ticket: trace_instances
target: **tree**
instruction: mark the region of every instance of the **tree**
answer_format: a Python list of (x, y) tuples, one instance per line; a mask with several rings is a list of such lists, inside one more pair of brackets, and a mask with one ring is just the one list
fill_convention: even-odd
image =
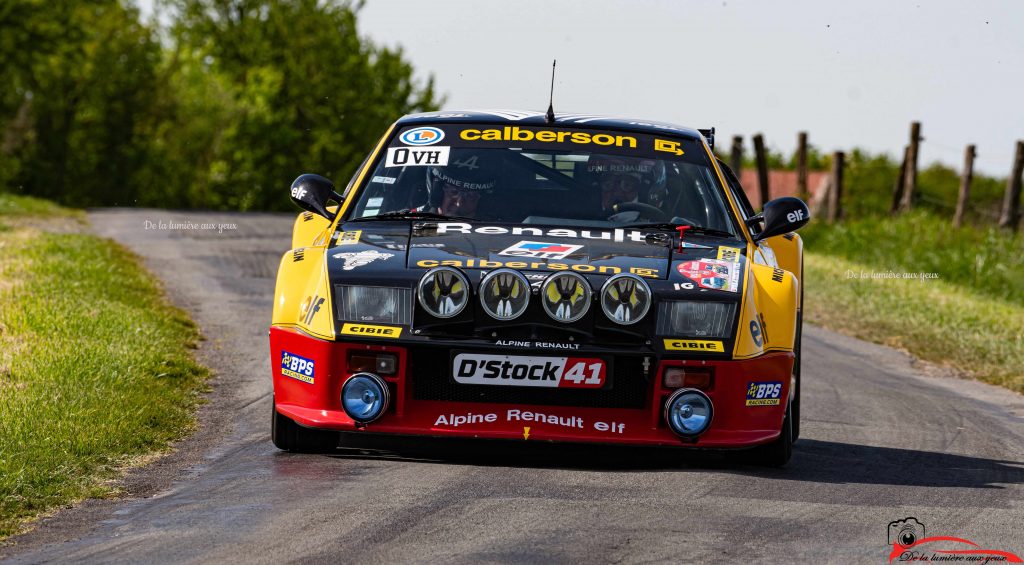
[(6, 88), (0, 91), (0, 189), (12, 188), (74, 205), (134, 205), (244, 209), (290, 208), (283, 190), (302, 171), (318, 172), (344, 183), (388, 124), (402, 114), (439, 107), (431, 77), (419, 85), (401, 51), (378, 47), (356, 35), (356, 9), (348, 3), (320, 0), (167, 0), (175, 19), (168, 33), (140, 21), (138, 10), (124, 0), (5, 0), (0, 6), (0, 78)]
[(288, 208), (283, 190), (300, 172), (317, 172), (343, 185), (390, 122), (404, 113), (436, 109), (439, 105), (431, 77), (421, 86), (415, 83), (411, 66), (403, 59), (401, 51), (378, 47), (357, 36), (356, 9), (347, 3), (311, 0), (168, 0), (173, 12), (179, 17), (171, 32), (178, 50), (208, 66), (209, 73), (223, 78), (230, 100), (229, 119), (220, 139), (220, 148), (207, 166), (207, 185), (216, 205), (245, 209)]
[(154, 95), (153, 73), (160, 56), (160, 46), (151, 29), (140, 23), (137, 10), (109, 0), (39, 2), (35, 0), (12, 0), (1, 12), (0, 19), (17, 18), (11, 34), (0, 49), (5, 55), (0, 74), (13, 84), (0, 107), (4, 136), (5, 180), (23, 185), (27, 192), (81, 206), (109, 203), (131, 204), (133, 192), (129, 177), (146, 160), (145, 140), (139, 139), (137, 125), (148, 110)]

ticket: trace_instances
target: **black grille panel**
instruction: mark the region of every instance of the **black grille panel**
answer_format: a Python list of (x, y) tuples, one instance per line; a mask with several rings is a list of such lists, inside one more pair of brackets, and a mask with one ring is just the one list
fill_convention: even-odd
[[(612, 356), (609, 360), (611, 373), (610, 385), (602, 389), (571, 389), (459, 384), (451, 376), (451, 354), (448, 349), (430, 348), (413, 348), (410, 352), (412, 390), (414, 399), (460, 402), (473, 402), (614, 408), (643, 408), (649, 392), (649, 380), (643, 373), (643, 356)], [(520, 354), (545, 355), (537, 351), (524, 351)], [(561, 354), (556, 352), (551, 352), (552, 357)], [(588, 353), (581, 356), (595, 356)]]

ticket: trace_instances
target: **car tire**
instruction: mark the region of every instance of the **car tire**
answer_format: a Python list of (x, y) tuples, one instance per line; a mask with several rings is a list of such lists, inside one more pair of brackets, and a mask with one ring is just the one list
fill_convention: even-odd
[(795, 443), (800, 435), (801, 407), (801, 348), (802, 326), (802, 310), (797, 313), (797, 319), (796, 336), (794, 346), (794, 356), (793, 375), (794, 391), (792, 403), (792, 416), (793, 442)]
[(773, 467), (782, 467), (789, 461), (792, 455), (793, 447), (793, 428), (792, 405), (790, 402), (787, 407), (782, 424), (780, 436), (775, 440), (767, 444), (755, 448), (755, 461), (762, 465)]
[(298, 453), (320, 453), (334, 450), (339, 444), (339, 434), (331, 431), (306, 428), (299, 425), (289, 418), (280, 414), (276, 409), (276, 403), (272, 407), (271, 437), (273, 444), (280, 450)]

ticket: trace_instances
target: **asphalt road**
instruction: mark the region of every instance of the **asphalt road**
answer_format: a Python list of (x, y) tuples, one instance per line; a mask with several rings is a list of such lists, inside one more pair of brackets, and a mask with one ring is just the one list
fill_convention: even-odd
[[(804, 335), (805, 390), (803, 432), (791, 462), (785, 469), (764, 469), (708, 457), (683, 462), (659, 452), (604, 448), (570, 449), (531, 442), (503, 444), (416, 442), (389, 443), (378, 450), (349, 448), (327, 455), (295, 455), (278, 452), (269, 441), (270, 381), (267, 334), (277, 262), (289, 245), (292, 217), (116, 210), (89, 214), (97, 232), (130, 246), (164, 282), (173, 301), (192, 313), (207, 338), (198, 356), (217, 373), (209, 403), (201, 409), (199, 431), (158, 463), (129, 473), (121, 500), (88, 502), (42, 521), (39, 527), (0, 551), (13, 563), (62, 562), (499, 562), (796, 561), (882, 563), (888, 558), (887, 524), (912, 515), (925, 525), (928, 534), (967, 537), (983, 547), (1024, 553), (1024, 397), (982, 384), (934, 374), (926, 375), (905, 354), (809, 326)], [(160, 222), (235, 224), (236, 229), (159, 229)]]

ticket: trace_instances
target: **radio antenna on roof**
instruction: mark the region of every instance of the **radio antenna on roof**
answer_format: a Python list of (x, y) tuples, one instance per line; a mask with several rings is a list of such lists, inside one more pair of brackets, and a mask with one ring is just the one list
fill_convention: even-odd
[(552, 70), (551, 87), (549, 102), (549, 107), (545, 116), (545, 119), (548, 124), (553, 124), (555, 121), (555, 116), (553, 108), (553, 91), (554, 85), (555, 67), (558, 60), (553, 60)]

